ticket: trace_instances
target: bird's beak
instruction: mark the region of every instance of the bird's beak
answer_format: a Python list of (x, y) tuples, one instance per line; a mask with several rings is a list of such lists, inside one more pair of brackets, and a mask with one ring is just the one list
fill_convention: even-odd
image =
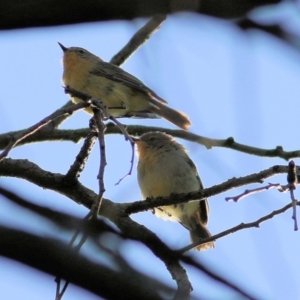
[(133, 136), (131, 136), (131, 139), (136, 143), (140, 141), (142, 141), (138, 138)]
[(63, 45), (62, 44), (58, 42), (59, 45), (63, 51), (64, 52), (65, 52), (69, 49)]

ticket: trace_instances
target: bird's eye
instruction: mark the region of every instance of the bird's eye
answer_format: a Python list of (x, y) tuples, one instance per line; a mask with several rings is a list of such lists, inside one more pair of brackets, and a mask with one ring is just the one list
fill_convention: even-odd
[(85, 51), (81, 49), (77, 51), (81, 54), (84, 54), (85, 52)]
[(155, 137), (151, 137), (150, 136), (149, 141), (153, 141), (157, 139)]

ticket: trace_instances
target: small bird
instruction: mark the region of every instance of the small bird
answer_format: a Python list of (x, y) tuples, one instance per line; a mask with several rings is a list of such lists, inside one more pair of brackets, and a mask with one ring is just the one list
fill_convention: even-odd
[[(174, 193), (186, 193), (203, 189), (202, 183), (198, 174), (196, 166), (187, 154), (187, 150), (171, 136), (167, 134), (159, 132), (151, 132), (143, 134), (140, 138), (132, 137), (137, 147), (137, 153), (139, 158), (137, 170), (138, 172), (138, 182), (143, 198), (152, 197), (169, 196)], [(156, 215), (161, 218), (166, 220), (177, 221), (190, 231), (191, 242), (194, 242), (212, 236), (206, 227), (208, 221), (209, 207), (206, 199), (167, 206), (158, 207), (154, 209)], [(210, 242), (194, 248), (199, 251), (214, 248), (214, 243)]]
[[(101, 59), (83, 48), (75, 47), (68, 48), (58, 43), (64, 52), (63, 59), (63, 64), (64, 70), (62, 79), (65, 85), (87, 93), (96, 98), (102, 100), (114, 117), (118, 117), (125, 116), (129, 117), (134, 116), (145, 116), (148, 112), (162, 117), (181, 128), (187, 130), (191, 124), (187, 115), (171, 108), (167, 106), (167, 102), (145, 85), (138, 79), (115, 65), (105, 62)], [(72, 97), (72, 101), (76, 103), (80, 102), (80, 99)], [(88, 108), (86, 111), (92, 114), (92, 110)]]

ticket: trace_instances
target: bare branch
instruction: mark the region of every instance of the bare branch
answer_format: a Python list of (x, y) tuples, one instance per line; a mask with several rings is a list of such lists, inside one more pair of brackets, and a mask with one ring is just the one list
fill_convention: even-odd
[(31, 135), (50, 122), (56, 118), (63, 115), (69, 115), (76, 111), (86, 107), (90, 105), (86, 103), (81, 103), (74, 105), (71, 107), (59, 110), (40, 121), (34, 125), (25, 130), (19, 131), (18, 134), (11, 136), (10, 142), (8, 144), (5, 149), (0, 155), (0, 161), (5, 157), (6, 157), (12, 148), (17, 144), (28, 136)]
[(289, 190), (289, 185), (282, 186), (282, 185), (278, 183), (276, 184), (268, 183), (267, 185), (259, 188), (252, 189), (248, 189), (246, 190), (242, 193), (236, 196), (226, 197), (225, 200), (228, 201), (232, 201), (237, 202), (242, 199), (248, 196), (265, 191), (272, 189), (276, 189), (280, 192), (284, 192), (288, 190)]
[(251, 174), (243, 177), (230, 179), (223, 183), (207, 188), (198, 191), (187, 193), (177, 194), (173, 194), (169, 197), (148, 198), (145, 200), (128, 203), (123, 203), (119, 205), (129, 214), (135, 213), (148, 210), (157, 207), (167, 205), (171, 205), (188, 202), (192, 200), (198, 200), (206, 198), (222, 193), (231, 189), (253, 183), (262, 183), (266, 178), (276, 175), (274, 174), (288, 173), (288, 166), (282, 166), (276, 165), (258, 173)]
[(179, 250), (177, 250), (181, 253), (183, 253), (192, 249), (197, 246), (204, 244), (208, 242), (214, 241), (223, 237), (229, 235), (238, 231), (250, 228), (259, 228), (261, 223), (262, 223), (274, 217), (275, 216), (283, 213), (289, 209), (296, 205), (300, 206), (300, 201), (296, 201), (294, 202), (289, 204), (281, 208), (282, 209), (275, 210), (271, 213), (264, 216), (253, 222), (246, 223), (242, 223), (229, 229), (205, 239), (201, 240), (200, 242), (196, 242), (189, 245)]
[(56, 293), (55, 300), (61, 300), (70, 282), (68, 281), (65, 282), (63, 287), (62, 290), (60, 290), (61, 280), (62, 282), (61, 278), (56, 277), (55, 279), (56, 285)]
[(94, 218), (97, 218), (98, 215), (100, 210), (103, 198), (103, 194), (105, 193), (104, 176), (104, 174), (105, 168), (107, 164), (105, 148), (105, 144), (104, 133), (106, 129), (106, 128), (103, 122), (103, 116), (102, 111), (101, 111), (97, 109), (93, 109), (94, 115), (92, 119), (96, 125), (98, 134), (99, 147), (100, 151), (100, 162), (98, 175), (97, 177), (99, 185), (99, 190), (96, 202), (92, 209)]
[[(215, 139), (209, 138), (202, 136), (189, 132), (182, 130), (176, 130), (158, 127), (150, 127), (135, 125), (130, 126), (126, 126), (127, 130), (130, 134), (141, 135), (144, 133), (151, 131), (159, 131), (164, 132), (171, 135), (175, 137), (181, 138), (193, 142), (195, 142), (204, 146), (208, 149), (215, 147), (220, 147), (227, 148), (241, 152), (253, 155), (264, 157), (279, 157), (288, 160), (292, 158), (300, 157), (300, 150), (292, 151), (284, 151), (282, 147), (278, 146), (273, 149), (263, 149), (242, 144), (235, 142), (234, 138), (230, 137), (226, 139)], [(109, 126), (109, 124), (107, 124), (108, 129), (107, 133), (119, 133), (116, 129)]]
[(124, 179), (132, 174), (132, 172), (134, 164), (134, 157), (135, 157), (134, 153), (134, 149), (135, 145), (133, 141), (130, 141), (131, 146), (132, 150), (131, 158), (130, 163), (131, 165), (129, 170), (127, 174), (125, 174), (122, 178), (121, 177), (115, 185), (119, 185), (122, 180), (124, 180)]
[(161, 15), (157, 15), (153, 17), (140, 29), (139, 29), (126, 45), (110, 60), (110, 63), (114, 64), (118, 66), (123, 64), (127, 58), (128, 59), (140, 46), (145, 43), (156, 30), (158, 30), (163, 21), (165, 21), (167, 15), (163, 14)]
[(297, 214), (296, 207), (298, 204), (297, 200), (295, 198), (294, 194), (294, 190), (292, 189), (290, 190), (292, 202), (293, 211), (292, 218), (294, 221), (294, 231), (298, 231)]
[[(54, 128), (55, 129), (58, 128), (65, 120), (71, 116), (72, 115), (61, 115), (53, 120), (44, 127), (43, 126), (43, 130), (50, 131), (52, 132)], [(61, 107), (54, 112), (55, 113), (60, 110), (63, 109), (67, 109), (74, 104), (71, 100), (69, 100)]]
[[(24, 145), (33, 143), (49, 141), (70, 141), (76, 143), (85, 138), (86, 138), (91, 129), (86, 128), (71, 130), (67, 130), (55, 129), (52, 131), (45, 131), (43, 130), (47, 125), (41, 129), (33, 134), (28, 136), (20, 141), (14, 147), (18, 147)], [(22, 134), (23, 130), (15, 131), (0, 134), (0, 149), (4, 149), (7, 146), (11, 139), (11, 136), (16, 136)]]
[[(157, 131), (164, 132), (178, 138), (197, 143), (204, 146), (208, 149), (215, 147), (220, 147), (227, 148), (248, 154), (264, 157), (278, 157), (287, 160), (300, 157), (300, 150), (284, 151), (280, 145), (273, 149), (263, 149), (236, 143), (233, 138), (221, 139), (213, 139), (201, 136), (187, 131), (150, 126), (132, 125), (122, 125), (130, 135), (136, 135), (140, 136), (144, 133), (151, 131)], [(28, 143), (44, 141), (54, 141), (61, 140), (78, 142), (81, 139), (86, 137), (89, 131), (88, 129), (79, 129), (75, 130), (54, 130), (53, 132), (43, 135), (39, 135), (27, 138), (20, 145)], [(106, 134), (120, 134), (123, 132), (119, 130), (118, 125), (114, 125), (113, 123), (108, 123), (107, 126)], [(0, 150), (6, 144), (10, 134), (18, 134), (20, 131), (13, 132), (0, 135)], [(115, 119), (115, 121), (119, 121)]]
[(84, 168), (87, 161), (89, 155), (95, 143), (96, 138), (97, 134), (94, 132), (90, 132), (88, 136), (87, 136), (83, 145), (80, 150), (79, 154), (77, 155), (75, 160), (74, 162), (68, 171), (65, 176), (64, 183), (67, 185), (71, 186), (77, 183), (79, 177)]

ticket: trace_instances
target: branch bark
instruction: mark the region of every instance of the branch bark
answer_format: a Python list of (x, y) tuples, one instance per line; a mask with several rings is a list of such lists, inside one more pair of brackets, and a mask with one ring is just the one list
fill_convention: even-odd
[[(282, 146), (277, 146), (272, 149), (266, 149), (260, 148), (238, 143), (231, 137), (223, 139), (215, 139), (202, 136), (182, 130), (176, 130), (160, 127), (136, 125), (125, 125), (127, 132), (131, 135), (141, 135), (144, 133), (151, 131), (158, 131), (166, 133), (178, 138), (197, 143), (204, 146), (209, 149), (216, 147), (226, 148), (252, 155), (263, 157), (278, 157), (287, 161), (291, 159), (300, 157), (300, 150), (285, 151)], [(27, 137), (19, 142), (15, 147), (34, 142), (55, 141), (71, 141), (76, 143), (87, 136), (89, 132), (89, 128), (81, 128), (83, 129), (69, 130), (60, 130), (56, 129), (51, 132), (41, 130)], [(17, 135), (23, 130), (0, 134), (0, 149), (4, 149), (9, 142), (10, 142), (11, 136)], [(106, 134), (122, 134), (121, 130), (117, 126), (112, 123), (108, 123), (107, 126)]]

